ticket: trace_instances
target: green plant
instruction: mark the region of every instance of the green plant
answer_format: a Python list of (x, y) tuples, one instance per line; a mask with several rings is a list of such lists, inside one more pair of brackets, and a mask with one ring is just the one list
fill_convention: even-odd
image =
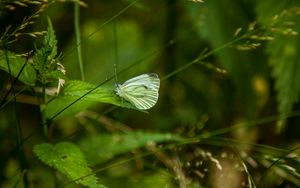
[[(223, 1), (167, 1), (159, 2), (135, 0), (131, 1), (92, 1), (87, 4), (77, 0), (66, 1), (62, 4), (57, 1), (1, 1), (0, 20), (9, 20), (4, 15), (8, 12), (16, 14), (20, 6), (29, 11), (29, 16), (23, 16), (21, 21), (15, 18), (1, 29), (0, 44), (0, 87), (1, 91), (0, 108), (1, 152), (3, 156), (0, 180), (0, 185), (4, 187), (153, 187), (278, 187), (300, 186), (297, 122), (300, 115), (298, 109), (300, 70), (298, 56), (300, 22), (299, 18), (300, 4), (296, 2), (282, 1), (275, 4), (270, 0), (249, 2), (229, 0)], [(158, 103), (147, 112), (138, 109), (125, 99), (117, 96), (115, 85), (112, 81), (120, 82), (143, 72), (157, 72), (161, 79)], [(74, 19), (66, 13), (71, 4), (74, 8)], [(69, 30), (74, 20), (74, 37)]]

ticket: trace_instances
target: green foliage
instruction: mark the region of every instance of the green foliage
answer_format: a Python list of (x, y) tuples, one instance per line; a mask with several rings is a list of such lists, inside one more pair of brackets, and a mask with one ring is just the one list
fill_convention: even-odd
[[(300, 49), (300, 42), (299, 37), (287, 36), (278, 36), (276, 40), (271, 42), (268, 49), (271, 57), (270, 64), (273, 68), (273, 72), (272, 76), (276, 79), (275, 87), (278, 93), (277, 97), (279, 102), (279, 106), (278, 109), (281, 115), (282, 121), (285, 121), (286, 117), (292, 110), (293, 104), (298, 101), (300, 92), (300, 86), (299, 82), (300, 78), (300, 59), (298, 54)], [(295, 31), (300, 32), (300, 27)]]
[[(87, 7), (81, 0), (1, 1), (0, 27), (0, 69), (12, 75), (0, 74), (0, 104), (0, 136), (2, 161), (0, 187), (70, 187), (104, 187), (98, 181), (112, 188), (198, 187), (277, 187), (300, 186), (300, 162), (299, 147), (291, 148), (299, 139), (297, 122), (300, 116), (298, 99), (300, 91), (300, 62), (298, 52), (300, 48), (299, 0), (284, 0), (274, 3), (274, 0), (253, 1), (245, 0), (212, 0), (202, 2), (198, 0), (174, 1), (150, 1), (126, 0), (121, 3), (114, 1), (91, 1)], [(148, 114), (136, 112), (136, 108), (116, 94), (112, 79), (117, 81), (148, 72), (157, 72), (162, 80), (158, 103)], [(286, 133), (273, 133), (274, 125), (278, 120), (277, 110), (281, 115), (281, 124), (288, 117)], [(80, 76), (76, 56), (82, 54), (85, 79), (77, 80)], [(43, 141), (67, 140), (54, 145)], [(11, 82), (11, 77), (17, 77), (22, 84)], [(45, 26), (45, 17), (49, 17), (46, 23), (47, 31), (37, 31)], [(34, 152), (27, 151), (35, 143)], [(27, 59), (22, 57), (19, 53), (28, 54)], [(63, 6), (55, 2), (68, 2)], [(75, 34), (71, 27), (75, 21)], [(74, 16), (69, 14), (74, 7)], [(40, 42), (35, 38), (42, 36)], [(121, 106), (128, 109), (116, 109)], [(86, 11), (80, 15), (81, 10)]]
[(86, 138), (81, 141), (79, 145), (86, 155), (88, 161), (92, 164), (96, 164), (101, 163), (113, 158), (117, 155), (127, 153), (134, 150), (153, 144), (174, 141), (178, 141), (182, 139), (178, 136), (170, 134), (157, 133), (137, 132), (128, 132), (130, 133), (118, 134), (101, 134), (91, 137)]
[(43, 43), (44, 47), (40, 50), (44, 50), (46, 51), (48, 56), (47, 59), (48, 61), (54, 59), (56, 57), (57, 53), (57, 42), (54, 29), (53, 28), (50, 18), (48, 18), (48, 28), (46, 36), (45, 35)]
[[(26, 84), (31, 85), (35, 85), (37, 80), (44, 85), (51, 82), (55, 81), (59, 78), (65, 78), (64, 74), (61, 70), (57, 70), (58, 59), (56, 59), (57, 53), (57, 42), (54, 30), (51, 22), (48, 17), (48, 30), (46, 35), (44, 38), (42, 47), (36, 50), (33, 57), (33, 63), (28, 63), (26, 59), (22, 57), (18, 56), (12, 52), (7, 52), (7, 58), (4, 51), (0, 51), (0, 68), (8, 73), (10, 67), (12, 76), (16, 77), (21, 70), (22, 72), (18, 79)], [(25, 65), (23, 70), (20, 69)], [(9, 62), (9, 67), (7, 66)]]
[(71, 143), (66, 142), (62, 142), (55, 145), (52, 145), (47, 143), (36, 145), (33, 150), (40, 160), (49, 166), (59, 171), (64, 174), (71, 180), (91, 188), (105, 188), (105, 186), (98, 184), (97, 178), (92, 174), (92, 169), (88, 167), (87, 163), (81, 150), (75, 145)]
[[(282, 1), (274, 6), (272, 1), (264, 1), (259, 3), (258, 10), (261, 22), (265, 24), (271, 23), (273, 33), (275, 40), (269, 42), (267, 48), (267, 52), (270, 57), (269, 61), (272, 68), (272, 75), (275, 80), (275, 88), (277, 92), (277, 99), (279, 104), (278, 109), (281, 116), (281, 120), (279, 123), (280, 129), (285, 123), (286, 117), (292, 110), (293, 104), (298, 101), (300, 94), (300, 86), (299, 82), (300, 78), (300, 60), (298, 55), (300, 48), (300, 40), (299, 36), (300, 30), (299, 7), (293, 7), (291, 3), (287, 1)], [(272, 5), (275, 11), (272, 15), (267, 11), (269, 6)], [(300, 6), (299, 2), (294, 4)]]
[(38, 77), (40, 82), (45, 86), (46, 84), (58, 79), (59, 78), (63, 78), (65, 74), (61, 71), (57, 71), (57, 65), (59, 62), (57, 58), (56, 60), (57, 52), (57, 42), (54, 30), (51, 22), (49, 18), (48, 19), (48, 29), (43, 41), (43, 45), (41, 48), (37, 49), (34, 55), (33, 60), (33, 64), (38, 73)]
[(75, 103), (63, 112), (57, 116), (60, 118), (66, 116), (72, 115), (89, 107), (96, 103), (96, 102), (113, 104), (122, 107), (136, 109), (131, 104), (127, 102), (122, 100), (116, 95), (113, 87), (109, 87), (103, 86), (98, 87), (95, 85), (86, 82), (73, 80), (68, 80), (63, 90), (59, 96), (49, 102), (46, 109), (46, 117), (51, 118), (63, 109), (77, 100), (81, 99)]
[[(28, 63), (26, 59), (22, 57), (18, 56), (12, 52), (10, 52), (6, 51), (7, 55), (6, 53), (5, 55), (5, 51), (0, 50), (0, 69), (4, 70), (5, 72), (9, 73), (9, 68), (11, 72), (10, 72), (13, 77), (17, 77), (19, 74), (18, 80), (28, 85), (32, 85), (35, 83), (36, 79), (36, 73), (34, 69), (30, 63)], [(22, 68), (24, 66), (26, 67), (24, 67), (22, 71)]]

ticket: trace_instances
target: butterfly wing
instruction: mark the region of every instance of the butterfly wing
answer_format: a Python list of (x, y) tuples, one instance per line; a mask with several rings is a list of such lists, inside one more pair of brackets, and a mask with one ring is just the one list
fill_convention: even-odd
[(127, 88), (130, 89), (130, 92), (125, 91), (124, 93), (123, 91), (123, 98), (130, 102), (137, 108), (141, 110), (145, 110), (150, 108), (154, 106), (156, 103), (158, 99), (158, 91), (154, 89), (147, 88), (147, 89), (143, 86), (132, 86)]
[(158, 92), (160, 85), (160, 81), (157, 74), (153, 73), (148, 73), (150, 74), (143, 74), (141, 75), (128, 80), (123, 84), (117, 86), (117, 94), (124, 98), (126, 100), (133, 104), (135, 107), (141, 110), (145, 110), (150, 108), (154, 106), (156, 104), (159, 95)]
[(135, 86), (144, 85), (146, 87), (156, 89), (158, 90), (160, 86), (160, 81), (158, 75), (154, 73), (146, 73), (148, 74), (143, 74), (128, 80), (122, 84), (122, 87), (125, 88)]

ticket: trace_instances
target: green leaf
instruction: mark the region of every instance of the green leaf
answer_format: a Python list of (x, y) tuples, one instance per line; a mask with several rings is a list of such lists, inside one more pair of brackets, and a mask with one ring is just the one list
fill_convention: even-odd
[(48, 20), (48, 27), (47, 34), (44, 38), (44, 42), (43, 43), (45, 47), (49, 50), (48, 56), (48, 60), (50, 60), (55, 58), (57, 54), (57, 42), (54, 29), (53, 28), (50, 18), (46, 19)]
[[(268, 24), (274, 20), (274, 15), (277, 15), (276, 23), (272, 25), (273, 29), (277, 29), (277, 31), (274, 35), (274, 40), (269, 42), (267, 46), (267, 52), (269, 55), (269, 61), (272, 68), (272, 75), (275, 80), (275, 88), (277, 92), (277, 99), (279, 104), (278, 109), (281, 117), (281, 121), (279, 121), (279, 129), (285, 124), (285, 120), (287, 116), (292, 110), (293, 104), (298, 101), (300, 94), (300, 60), (299, 56), (300, 46), (300, 39), (299, 35), (295, 35), (295, 33), (300, 33), (300, 21), (297, 9), (294, 9), (292, 4), (288, 1), (280, 1), (281, 3), (274, 4), (271, 0), (260, 2), (258, 8), (260, 15), (260, 21), (264, 24)], [(273, 15), (268, 14), (270, 5), (271, 7), (272, 5)], [(287, 24), (293, 22), (293, 25), (289, 25)], [(296, 3), (299, 7), (300, 3)]]
[(79, 146), (83, 151), (86, 155), (88, 161), (92, 164), (98, 164), (106, 161), (113, 158), (115, 156), (120, 154), (124, 154), (139, 148), (144, 147), (148, 144), (159, 143), (173, 141), (179, 141), (181, 138), (178, 136), (170, 134), (155, 133), (139, 132), (129, 132), (131, 133), (117, 134), (112, 135), (108, 134), (103, 134), (91, 137), (85, 139), (80, 142)]
[[(135, 109), (136, 108), (124, 100), (122, 100), (116, 95), (113, 87), (99, 86), (101, 87), (96, 88), (96, 85), (91, 84), (86, 82), (80, 81), (68, 80), (66, 84), (59, 96), (49, 102), (46, 108), (46, 114), (45, 112), (47, 118), (51, 118), (63, 109), (69, 105), (72, 104), (69, 108), (57, 116), (57, 117), (61, 118), (67, 116), (80, 112), (93, 105), (97, 102), (103, 103), (107, 103), (127, 108)], [(82, 97), (83, 95), (84, 97), (75, 103), (71, 104), (78, 99)], [(91, 92), (88, 94), (86, 93)]]
[(105, 186), (98, 184), (97, 178), (92, 174), (92, 169), (88, 167), (87, 163), (81, 150), (75, 145), (71, 143), (66, 142), (62, 142), (53, 146), (53, 145), (47, 143), (39, 144), (34, 147), (34, 151), (40, 160), (46, 164), (64, 174), (71, 180), (77, 180), (74, 182), (93, 188), (105, 188)]
[(34, 55), (33, 60), (33, 64), (35, 68), (38, 72), (39, 74), (39, 78), (42, 83), (45, 84), (51, 81), (52, 77), (49, 77), (56, 69), (57, 60), (55, 59), (57, 55), (57, 42), (54, 29), (53, 30), (52, 24), (49, 18), (48, 19), (48, 29), (43, 41), (43, 45), (41, 48), (37, 49)]
[[(120, 97), (115, 94), (115, 88), (111, 86), (103, 86), (97, 87), (96, 85), (81, 81), (69, 81), (67, 85), (65, 87), (62, 93), (62, 96), (76, 99), (84, 95), (86, 95), (82, 100), (96, 102), (113, 104), (118, 106), (127, 108), (136, 109), (136, 108), (126, 101), (122, 100), (121, 99)], [(93, 90), (92, 92), (89, 91)], [(90, 92), (89, 94), (86, 93)]]
[[(49, 102), (45, 109), (45, 114), (47, 119), (51, 119), (55, 117), (55, 119), (71, 116), (79, 112), (83, 111), (89, 107), (95, 105), (95, 102), (86, 101), (84, 100), (80, 100), (73, 104), (73, 103), (76, 99), (71, 98), (67, 97), (60, 97), (60, 96), (54, 99)], [(64, 108), (68, 107), (67, 108), (67, 109)]]
[(4, 51), (0, 50), (0, 69), (4, 70), (5, 72), (9, 73), (8, 63), (9, 64), (12, 76), (17, 77), (17, 76), (21, 70), (25, 63), (26, 63), (26, 64), (19, 77), (18, 80), (28, 85), (34, 85), (34, 84), (36, 80), (36, 73), (34, 69), (31, 64), (27, 63), (26, 60), (25, 58), (18, 56), (16, 56), (16, 54), (7, 51), (8, 61), (7, 63), (7, 60)]
[[(278, 91), (277, 98), (279, 105), (278, 109), (281, 115), (281, 120), (284, 125), (284, 119), (286, 119), (287, 114), (291, 112), (294, 103), (298, 101), (299, 97), (300, 89), (300, 59), (298, 54), (300, 50), (300, 42), (299, 37), (281, 37), (276, 40), (270, 43), (268, 47), (271, 58), (270, 59), (270, 64), (273, 68), (272, 75), (275, 79), (275, 89)], [(300, 29), (297, 31), (300, 32)]]

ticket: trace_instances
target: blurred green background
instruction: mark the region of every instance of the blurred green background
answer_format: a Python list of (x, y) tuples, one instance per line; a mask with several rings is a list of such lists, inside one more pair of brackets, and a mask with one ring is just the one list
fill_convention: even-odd
[[(300, 39), (298, 34), (300, 30), (299, 14), (300, 10), (300, 2), (296, 0), (275, 1), (271, 0), (258, 1), (242, 0), (208, 0), (203, 2), (188, 0), (167, 0), (161, 1), (141, 0), (137, 1), (127, 0), (86, 0), (80, 8), (80, 26), (83, 67), (86, 82), (96, 85), (112, 77), (104, 86), (113, 88), (115, 83), (122, 83), (130, 78), (145, 73), (155, 72), (161, 77), (161, 84), (158, 103), (146, 113), (135, 110), (117, 107), (110, 104), (94, 103), (88, 108), (84, 108), (78, 113), (52, 120), (49, 124), (46, 138), (41, 128), (43, 124), (42, 107), (29, 101), (35, 97), (31, 91), (20, 94), (18, 102), (12, 101), (0, 110), (1, 168), (0, 185), (6, 187), (81, 187), (77, 184), (61, 185), (67, 178), (41, 163), (33, 152), (33, 147), (44, 142), (55, 143), (67, 141), (79, 146), (94, 170), (105, 168), (96, 174), (100, 182), (109, 187), (139, 187), (143, 188), (166, 187), (295, 187), (300, 186), (299, 161), (299, 150), (291, 150), (299, 145), (299, 124), (300, 60), (299, 55)], [(23, 32), (45, 31), (47, 27), (47, 16), (51, 19), (58, 44), (58, 51), (62, 56), (60, 63), (65, 67), (67, 80), (81, 80), (76, 44), (74, 20), (74, 1), (55, 1), (44, 9), (30, 26), (26, 27)], [(2, 36), (7, 26), (17, 27), (25, 17), (32, 15), (41, 6), (22, 1), (26, 6), (22, 6), (14, 1), (2, 1), (0, 3), (0, 28)], [(22, 35), (7, 49), (19, 55), (35, 49), (42, 43), (42, 36), (34, 37)], [(130, 139), (136, 140), (139, 144), (130, 147), (126, 144), (116, 149), (110, 138), (124, 132), (146, 132)], [(0, 73), (1, 99), (11, 83), (8, 74), (2, 69)], [(146, 137), (148, 132), (177, 135), (184, 139), (170, 139), (177, 144), (171, 147), (166, 137)], [(115, 151), (104, 162), (99, 159), (97, 145), (101, 148), (105, 146)], [(18, 131), (23, 139), (28, 138), (24, 142), (22, 155), (16, 149)], [(163, 145), (151, 147), (148, 142), (152, 138)], [(275, 161), (281, 158), (273, 168), (268, 168)], [(99, 136), (100, 140), (88, 140), (94, 136)], [(126, 163), (117, 163), (125, 159), (131, 159)], [(23, 83), (17, 83), (15, 87), (21, 87)], [(15, 124), (19, 124), (21, 128), (17, 130)], [(154, 153), (145, 156), (149, 151)]]

